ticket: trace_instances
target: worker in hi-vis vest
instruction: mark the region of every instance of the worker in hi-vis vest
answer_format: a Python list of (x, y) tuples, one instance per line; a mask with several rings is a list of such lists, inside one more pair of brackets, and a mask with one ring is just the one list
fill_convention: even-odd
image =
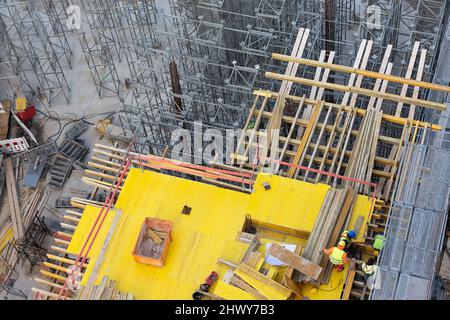
[(337, 266), (337, 271), (339, 272), (344, 270), (344, 264), (347, 264), (349, 261), (347, 254), (344, 250), (346, 245), (344, 241), (340, 241), (337, 247), (333, 247), (328, 249), (323, 249), (324, 253), (329, 256), (329, 259), (331, 263)]
[(356, 238), (357, 236), (356, 232), (352, 230), (346, 230), (341, 234), (340, 241), (342, 241), (345, 243), (345, 247), (344, 250), (347, 252), (351, 245), (352, 244), (352, 240)]
[(376, 272), (377, 267), (375, 264), (375, 259), (373, 258), (369, 258), (367, 262), (368, 263), (364, 262), (362, 264), (362, 270), (364, 273), (364, 279), (366, 280)]
[(375, 257), (377, 257), (379, 253), (383, 248), (385, 243), (385, 238), (383, 235), (379, 234), (377, 234), (376, 236), (375, 234), (373, 245), (374, 253)]
[(368, 258), (370, 259), (366, 262), (368, 263), (362, 263), (362, 269), (364, 273), (364, 279), (366, 283), (368, 289), (372, 290), (374, 288), (379, 289), (381, 284), (381, 280), (379, 274), (379, 268), (376, 264), (374, 258)]

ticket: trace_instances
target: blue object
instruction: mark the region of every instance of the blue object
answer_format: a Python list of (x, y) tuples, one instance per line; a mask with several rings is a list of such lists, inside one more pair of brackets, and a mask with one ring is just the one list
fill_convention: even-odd
[(353, 239), (353, 238), (357, 238), (355, 237), (357, 236), (355, 231), (352, 230), (348, 232), (348, 236)]

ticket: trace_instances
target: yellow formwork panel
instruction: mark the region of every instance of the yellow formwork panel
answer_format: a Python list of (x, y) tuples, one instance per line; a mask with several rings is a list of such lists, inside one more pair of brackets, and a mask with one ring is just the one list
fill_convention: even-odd
[(225, 299), (230, 300), (257, 300), (254, 296), (232, 285), (226, 283), (222, 281), (219, 281), (216, 285), (214, 289), (214, 293)]
[(1, 253), (8, 243), (10, 241), (13, 239), (13, 235), (14, 236), (12, 227), (9, 227), (0, 240), (0, 253)]
[[(116, 204), (116, 210), (122, 210), (122, 214), (104, 255), (103, 262), (96, 276), (96, 285), (105, 274), (111, 279), (116, 280), (118, 289), (125, 292), (133, 293), (137, 299), (191, 299), (192, 294), (213, 270), (219, 273), (219, 278), (225, 274), (227, 267), (216, 262), (219, 257), (238, 264), (249, 245), (235, 240), (237, 232), (242, 229), (246, 214), (250, 214), (254, 219), (300, 230), (311, 231), (329, 186), (320, 184), (316, 185), (296, 180), (265, 174), (258, 174), (252, 194), (247, 194), (193, 181), (139, 169), (131, 169)], [(146, 217), (156, 217), (173, 221), (172, 241), (164, 267), (158, 267), (136, 263), (133, 258), (132, 253), (141, 225)], [(87, 206), (68, 248), (69, 253), (78, 254), (99, 212), (98, 208)], [(90, 262), (81, 283), (86, 284), (112, 222), (115, 212), (110, 210), (89, 254)], [(370, 198), (359, 196), (355, 204), (350, 225), (356, 221), (358, 215), (363, 215), (366, 220), (370, 209)], [(320, 299), (325, 298), (338, 299), (343, 283), (339, 291), (333, 294), (320, 294), (309, 297)], [(181, 214), (184, 205), (192, 208), (190, 215)], [(268, 182), (272, 188), (266, 191), (263, 186), (263, 182)], [(287, 237), (285, 241), (294, 242), (295, 238)], [(229, 295), (236, 291), (224, 289)], [(246, 294), (241, 294), (238, 298), (244, 298)], [(304, 240), (297, 240), (304, 245)], [(333, 271), (331, 283), (335, 276)]]

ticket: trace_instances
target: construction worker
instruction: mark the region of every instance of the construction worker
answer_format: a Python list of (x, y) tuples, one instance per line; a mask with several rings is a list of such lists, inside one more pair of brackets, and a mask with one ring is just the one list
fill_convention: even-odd
[(380, 281), (379, 277), (377, 277), (379, 269), (377, 265), (375, 263), (375, 259), (371, 258), (370, 257), (368, 261), (367, 262), (362, 264), (362, 269), (364, 273), (364, 278), (368, 288), (371, 290), (375, 287), (378, 288), (380, 287)]
[(345, 241), (345, 249), (343, 249), (347, 252), (351, 245), (353, 239), (355, 239), (357, 235), (355, 231), (351, 230), (346, 230), (341, 234), (340, 241)]
[(348, 257), (347, 259), (347, 254), (344, 250), (346, 245), (344, 241), (340, 241), (337, 247), (333, 247), (328, 249), (323, 249), (323, 253), (324, 253), (329, 256), (329, 259), (331, 263), (337, 266), (337, 271), (340, 272), (344, 270), (344, 264), (347, 264), (349, 261)]
[(383, 248), (385, 243), (385, 238), (383, 235), (379, 234), (377, 234), (374, 239), (373, 246), (375, 257), (377, 257), (379, 253)]
[(367, 262), (368, 263), (362, 263), (362, 270), (364, 273), (364, 279), (367, 281), (368, 278), (374, 274), (377, 267), (375, 264), (375, 259), (373, 258), (369, 258)]

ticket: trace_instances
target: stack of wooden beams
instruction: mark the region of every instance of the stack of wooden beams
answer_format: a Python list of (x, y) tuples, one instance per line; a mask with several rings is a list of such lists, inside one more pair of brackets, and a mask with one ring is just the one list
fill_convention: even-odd
[(0, 284), (8, 280), (18, 260), (18, 256), (12, 242), (22, 240), (26, 232), (31, 225), (35, 217), (42, 212), (49, 196), (49, 192), (45, 192), (41, 189), (28, 189), (22, 199), (20, 199), (14, 174), (11, 157), (4, 160), (5, 167), (6, 183), (8, 194), (8, 201), (11, 215), (10, 220), (5, 223), (0, 229)]
[[(33, 292), (38, 292), (42, 295), (51, 298), (57, 298), (58, 293), (63, 287), (67, 279), (72, 267), (76, 262), (76, 257), (73, 255), (67, 252), (67, 248), (73, 235), (75, 229), (82, 217), (82, 211), (75, 209), (68, 209), (63, 217), (65, 219), (60, 224), (64, 231), (57, 231), (54, 235), (54, 244), (49, 247), (49, 252), (47, 256), (48, 261), (42, 263), (40, 271), (40, 276), (33, 279), (38, 283), (50, 287), (49, 292), (41, 290), (42, 289), (33, 288)], [(80, 276), (82, 276), (84, 271), (88, 264), (84, 262)], [(76, 280), (74, 284), (79, 284)]]
[[(37, 288), (33, 288), (34, 292), (38, 292), (42, 295), (52, 299), (55, 298), (55, 292), (59, 292), (67, 281), (72, 269), (75, 264), (80, 265), (76, 261), (76, 255), (71, 254), (67, 250), (74, 233), (81, 219), (83, 214), (80, 210), (74, 209), (67, 209), (62, 221), (60, 224), (64, 231), (55, 232), (54, 245), (50, 246), (47, 256), (48, 261), (43, 262), (40, 271), (42, 277), (37, 277), (34, 279), (37, 283), (46, 285), (50, 287), (50, 291), (44, 291)], [(101, 249), (100, 253), (93, 266), (90, 277), (84, 287), (68, 294), (68, 299), (72, 298), (93, 300), (123, 300), (130, 299), (131, 296), (118, 292), (115, 288), (115, 281), (108, 282), (107, 277), (103, 278), (99, 286), (92, 285), (96, 280), (97, 273), (103, 261), (103, 257), (107, 249), (109, 242), (121, 215), (121, 210), (117, 211), (111, 211), (111, 215), (114, 212), (115, 216)], [(79, 279), (82, 279), (90, 261), (89, 260), (82, 264), (82, 269), (79, 275), (75, 281), (75, 285), (79, 285)]]
[[(130, 300), (134, 300), (133, 294), (120, 292), (116, 287), (116, 281), (112, 280), (109, 280), (107, 276), (105, 276), (99, 285), (93, 286), (89, 292), (85, 291), (84, 288), (80, 288), (77, 292), (78, 293), (74, 298), (66, 297), (65, 300)], [(32, 288), (32, 292), (34, 292), (38, 299), (58, 299), (59, 293), (46, 290), (38, 288)], [(50, 285), (55, 288), (55, 283), (45, 281), (41, 279), (40, 283)], [(61, 284), (59, 287), (62, 288)]]
[[(302, 257), (314, 264), (319, 265), (325, 271), (328, 264), (327, 256), (323, 254), (322, 250), (336, 245), (341, 232), (348, 215), (356, 198), (356, 192), (352, 189), (329, 189), (327, 193), (314, 225), (306, 247), (302, 255)], [(295, 271), (294, 278), (297, 282), (309, 282), (317, 280)], [(322, 272), (319, 281), (326, 277)]]
[[(145, 155), (133, 152), (129, 152), (133, 166), (159, 171), (177, 172), (189, 176), (194, 176), (201, 179), (205, 182), (231, 189), (245, 192), (249, 192), (249, 188), (253, 183), (253, 174), (251, 171), (213, 162), (210, 166), (218, 168), (205, 167), (201, 166), (152, 155)], [(94, 154), (87, 164), (93, 169), (88, 169), (84, 172), (86, 176), (82, 178), (83, 182), (98, 189), (109, 190), (111, 186), (116, 180), (116, 175), (120, 173), (126, 150), (110, 146), (95, 143)], [(77, 199), (72, 199), (76, 207), (85, 207), (86, 203)], [(125, 180), (125, 178), (119, 187), (119, 194)]]
[[(381, 124), (382, 112), (372, 109), (368, 109), (364, 116), (359, 130), (359, 134), (356, 139), (353, 147), (351, 151), (351, 155), (345, 171), (345, 176), (347, 177), (365, 181), (371, 181), (376, 154), (378, 141), (377, 137), (379, 133)], [(365, 192), (367, 195), (370, 191), (370, 187), (350, 181), (345, 181), (344, 185), (348, 187), (353, 187), (359, 192)], [(386, 176), (388, 178), (392, 177), (387, 171)]]
[[(12, 244), (17, 239), (13, 229), (12, 222), (8, 221), (0, 230), (0, 283), (2, 283), (8, 279), (18, 260), (17, 252)], [(35, 218), (43, 209), (48, 199), (49, 193), (41, 191), (39, 188), (28, 194), (20, 203), (21, 205), (21, 216), (25, 232), (30, 226)]]
[[(298, 246), (294, 252), (291, 251), (276, 243), (272, 243), (264, 253), (258, 250), (260, 246), (260, 233), (252, 234), (244, 232), (238, 232), (236, 240), (249, 243), (247, 250), (238, 264), (218, 258), (217, 262), (225, 265), (230, 268), (223, 278), (223, 282), (244, 291), (248, 294), (259, 300), (286, 299), (294, 297), (292, 294), (303, 300), (303, 294), (300, 286), (292, 280), (292, 275), (295, 270), (316, 280), (318, 279), (322, 271), (320, 266), (309, 261), (300, 255), (302, 247)], [(280, 276), (274, 269), (270, 270), (264, 267), (265, 260), (265, 255), (268, 255), (279, 260), (287, 266), (286, 271)], [(233, 299), (236, 297), (230, 296), (220, 298)], [(276, 232), (278, 229), (270, 229)]]
[(8, 197), (10, 212), (12, 226), (14, 233), (14, 238), (17, 240), (21, 240), (25, 232), (24, 228), (23, 219), (20, 209), (18, 191), (12, 163), (11, 158), (8, 158), (4, 160), (6, 180), (6, 184), (8, 193)]
[[(226, 265), (233, 269), (227, 271), (223, 278), (223, 283), (217, 286), (231, 286), (241, 290), (258, 300), (285, 300), (289, 298), (293, 291), (288, 287), (283, 285), (269, 277), (261, 273), (253, 267), (245, 263), (242, 263), (238, 265), (234, 265), (226, 261), (217, 261)], [(228, 296), (224, 297), (216, 296), (220, 299), (235, 299), (234, 296)]]
[(134, 300), (133, 294), (121, 292), (117, 289), (115, 280), (111, 280), (105, 275), (99, 285), (92, 286), (90, 290), (86, 290), (85, 287), (81, 287), (77, 292), (76, 299), (79, 300)]

